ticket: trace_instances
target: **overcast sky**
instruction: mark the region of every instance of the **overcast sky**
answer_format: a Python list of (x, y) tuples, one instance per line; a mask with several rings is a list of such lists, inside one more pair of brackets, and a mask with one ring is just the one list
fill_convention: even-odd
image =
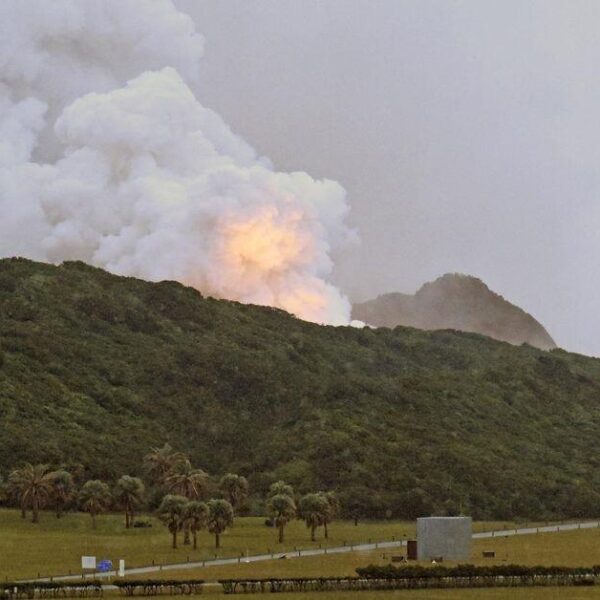
[(192, 16), (206, 39), (200, 100), (223, 115), (233, 128), (283, 170), (305, 170), (314, 176), (337, 179), (347, 190), (352, 209), (350, 221), (359, 231), (361, 244), (337, 254), (334, 281), (355, 301), (390, 291), (414, 292), (422, 283), (446, 272), (462, 272), (480, 277), (493, 289), (530, 312), (544, 324), (560, 346), (572, 350), (600, 356), (600, 268), (600, 81), (596, 74), (600, 60), (600, 2), (527, 1), (274, 0), (177, 0), (177, 5)]

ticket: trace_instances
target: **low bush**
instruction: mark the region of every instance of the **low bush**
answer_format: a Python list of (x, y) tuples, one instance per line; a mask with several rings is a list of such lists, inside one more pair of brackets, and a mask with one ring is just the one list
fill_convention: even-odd
[(448, 567), (441, 565), (433, 567), (428, 567), (417, 565), (398, 566), (392, 565), (370, 565), (366, 567), (360, 567), (355, 570), (360, 577), (372, 579), (404, 579), (427, 578), (518, 577), (561, 576), (569, 577), (590, 575), (595, 576), (600, 575), (600, 565), (589, 568), (577, 567), (576, 568), (555, 566), (535, 566), (531, 567), (513, 564), (504, 565), (477, 566), (469, 564), (464, 564), (453, 567)]
[(103, 595), (102, 583), (95, 581), (78, 581), (76, 582), (29, 582), (25, 583), (21, 582), (4, 582), (0, 583), (0, 597), (11, 600), (17, 600), (39, 598), (89, 597), (98, 597)]
[(128, 596), (140, 595), (141, 596), (152, 596), (164, 594), (169, 595), (180, 595), (201, 594), (204, 581), (201, 579), (177, 580), (118, 580), (113, 583), (123, 595)]

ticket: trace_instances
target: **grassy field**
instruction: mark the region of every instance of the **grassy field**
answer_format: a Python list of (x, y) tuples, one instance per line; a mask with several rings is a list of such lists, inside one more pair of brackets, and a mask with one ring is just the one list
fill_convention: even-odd
[[(199, 539), (200, 547), (195, 553), (183, 545), (177, 550), (170, 549), (170, 538), (165, 528), (155, 520), (151, 529), (124, 530), (121, 515), (105, 515), (99, 518), (97, 531), (92, 530), (88, 515), (70, 514), (59, 520), (49, 514), (43, 514), (41, 523), (37, 526), (21, 519), (17, 511), (0, 510), (0, 578), (5, 579), (80, 572), (80, 555), (89, 554), (113, 559), (125, 558), (128, 567), (157, 563), (168, 563), (214, 557), (213, 538), (203, 531)], [(474, 541), (472, 561), (477, 564), (504, 564), (508, 563), (583, 566), (600, 565), (600, 529), (495, 538)], [(403, 550), (395, 549), (280, 560), (235, 565), (155, 573), (152, 577), (182, 578), (199, 577), (211, 582), (222, 578), (306, 576), (334, 576), (353, 575), (356, 567), (372, 563), (386, 564), (392, 554), (401, 554)], [(600, 597), (600, 588), (536, 588), (532, 589), (431, 590), (386, 592), (356, 592), (357, 599), (408, 600), (476, 599), (493, 600), (507, 598), (514, 600), (583, 600)], [(275, 541), (276, 531), (264, 526), (262, 518), (239, 518), (234, 526), (223, 538), (222, 556), (238, 556), (243, 553), (255, 554), (279, 548)], [(402, 522), (379, 522), (361, 523), (356, 527), (350, 522), (335, 522), (330, 529), (329, 546), (372, 540), (408, 538), (414, 536), (414, 524)], [(326, 545), (322, 538), (312, 545), (306, 529), (301, 522), (292, 522), (287, 531), (286, 548)], [(348, 597), (348, 593), (280, 594), (281, 600), (336, 600)], [(475, 530), (512, 528), (512, 523), (477, 523)], [(496, 560), (482, 559), (482, 550), (496, 550)], [(208, 592), (203, 597), (222, 597), (221, 593)], [(249, 599), (261, 597), (257, 595), (243, 595)]]
[[(152, 521), (153, 528), (125, 530), (122, 515), (103, 515), (97, 518), (97, 530), (92, 530), (90, 517), (85, 514), (68, 514), (58, 520), (52, 513), (42, 513), (40, 524), (34, 525), (28, 520), (21, 519), (18, 511), (5, 509), (0, 511), (0, 579), (47, 576), (80, 572), (80, 556), (93, 555), (99, 558), (110, 558), (115, 564), (118, 559), (125, 559), (127, 567), (174, 563), (215, 558), (214, 538), (206, 532), (199, 533), (197, 551), (182, 545), (174, 551), (170, 546), (170, 535), (161, 523), (150, 517), (142, 517)], [(218, 553), (218, 557), (233, 557), (300, 548), (324, 547), (372, 541), (410, 538), (415, 535), (415, 523), (389, 521), (360, 523), (356, 527), (352, 522), (339, 521), (330, 525), (330, 536), (328, 540), (323, 539), (322, 530), (318, 532), (317, 541), (312, 543), (305, 525), (298, 521), (291, 522), (286, 529), (286, 540), (283, 545), (277, 544), (277, 530), (264, 526), (264, 518), (247, 517), (236, 519), (235, 525), (222, 536), (222, 548)], [(475, 523), (475, 530), (515, 526), (510, 523)]]
[(474, 551), (473, 562), (477, 564), (489, 564), (489, 559), (481, 559), (481, 551), (486, 550), (494, 550), (496, 554), (496, 561), (491, 561), (498, 564), (515, 563), (529, 565), (591, 566), (600, 564), (600, 529), (589, 529), (555, 533), (548, 533), (508, 537), (499, 537), (483, 540), (476, 540), (473, 547)]
[[(515, 563), (529, 565), (591, 566), (600, 564), (600, 529), (517, 536), (501, 537), (474, 541), (471, 563), (483, 565)], [(241, 578), (323, 576), (354, 576), (356, 567), (371, 564), (388, 564), (392, 554), (403, 554), (403, 549), (392, 550), (352, 553), (261, 562), (245, 564), (208, 567), (196, 570), (166, 571), (156, 575), (160, 578), (187, 578), (195, 576), (211, 581), (228, 578)], [(482, 550), (495, 550), (496, 559), (483, 559)]]
[[(207, 559), (215, 557), (214, 538), (206, 532), (199, 533), (197, 551), (182, 545), (176, 550), (170, 548), (170, 536), (164, 526), (152, 518), (153, 528), (124, 530), (122, 515), (104, 515), (99, 517), (97, 530), (92, 530), (90, 517), (84, 514), (69, 514), (58, 520), (51, 514), (42, 514), (40, 523), (36, 525), (21, 519), (18, 512), (13, 510), (0, 510), (0, 578), (21, 578), (80, 572), (80, 556), (93, 554), (99, 558), (125, 559), (127, 567), (181, 562)], [(276, 530), (264, 526), (264, 518), (237, 518), (235, 525), (222, 536), (222, 546), (218, 556), (236, 556), (299, 548), (323, 547), (387, 539), (403, 539), (414, 535), (414, 524), (394, 521), (361, 523), (357, 526), (350, 522), (337, 522), (330, 525), (330, 540), (323, 540), (321, 531), (316, 543), (310, 543), (309, 532), (301, 522), (292, 522), (286, 529), (286, 542), (282, 545), (278, 544)]]

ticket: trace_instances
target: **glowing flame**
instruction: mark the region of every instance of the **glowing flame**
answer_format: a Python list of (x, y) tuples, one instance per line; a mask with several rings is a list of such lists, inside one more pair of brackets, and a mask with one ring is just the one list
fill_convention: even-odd
[(328, 322), (327, 312), (329, 303), (327, 290), (320, 279), (311, 275), (289, 276), (289, 273), (302, 273), (315, 259), (315, 237), (311, 233), (311, 218), (296, 207), (286, 210), (273, 205), (263, 205), (252, 213), (244, 215), (229, 213), (222, 218), (219, 227), (217, 261), (221, 266), (218, 287), (223, 297), (239, 297), (239, 288), (245, 289), (244, 300), (254, 303), (279, 307), (305, 319), (320, 322)]
[(294, 227), (300, 219), (296, 216), (286, 220), (278, 220), (276, 207), (265, 207), (260, 213), (241, 221), (235, 217), (230, 221), (223, 224), (222, 228), (225, 259), (230, 268), (241, 276), (267, 276), (273, 272), (286, 270), (289, 265), (307, 261), (309, 250), (305, 240), (301, 239), (301, 235)]

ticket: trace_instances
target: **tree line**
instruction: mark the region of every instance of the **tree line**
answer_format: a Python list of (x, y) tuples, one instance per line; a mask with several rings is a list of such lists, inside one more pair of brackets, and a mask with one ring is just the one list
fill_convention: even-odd
[[(196, 550), (198, 532), (204, 529), (215, 536), (215, 548), (221, 548), (221, 535), (234, 523), (234, 518), (248, 497), (249, 485), (245, 477), (234, 473), (226, 473), (218, 482), (216, 489), (205, 470), (194, 467), (186, 454), (174, 450), (169, 444), (153, 448), (144, 458), (144, 468), (150, 487), (150, 495), (142, 478), (124, 474), (112, 486), (99, 479), (87, 480), (78, 488), (74, 475), (64, 468), (52, 469), (49, 465), (28, 463), (10, 472), (6, 482), (0, 486), (1, 495), (6, 502), (19, 507), (23, 520), (31, 513), (31, 523), (39, 523), (40, 511), (51, 508), (59, 519), (67, 511), (77, 507), (91, 516), (92, 528), (96, 529), (96, 517), (112, 509), (123, 511), (125, 528), (147, 525), (142, 521), (136, 521), (136, 515), (154, 499), (155, 515), (165, 526), (171, 535), (173, 549), (178, 547), (178, 535), (182, 532), (184, 545), (192, 545)], [(282, 481), (277, 481), (269, 487), (266, 504), (268, 517), (267, 524), (278, 528), (278, 542), (283, 544), (286, 525), (295, 518), (303, 520), (310, 532), (311, 541), (315, 541), (317, 528), (324, 527), (324, 537), (328, 539), (328, 524), (339, 514), (340, 504), (334, 492), (319, 492), (306, 494), (297, 501), (292, 486)], [(218, 497), (207, 499), (209, 493), (218, 492)]]

